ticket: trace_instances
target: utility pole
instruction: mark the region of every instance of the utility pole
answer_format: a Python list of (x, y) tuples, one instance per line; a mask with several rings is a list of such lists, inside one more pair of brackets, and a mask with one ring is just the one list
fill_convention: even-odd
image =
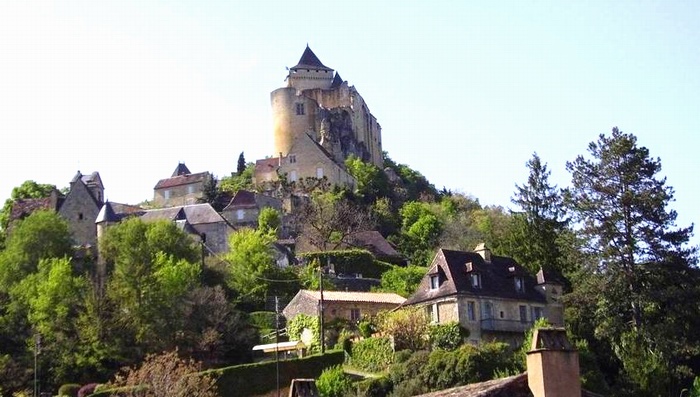
[(280, 397), (280, 384), (279, 361), (279, 300), (278, 296), (275, 296), (275, 303), (276, 325), (276, 343), (275, 347), (276, 359), (276, 383), (277, 397)]
[(325, 353), (324, 332), (324, 306), (323, 283), (323, 266), (319, 266), (319, 277), (320, 299), (319, 309), (320, 315), (319, 321), (320, 323), (320, 339), (321, 353), (323, 354)]
[(38, 355), (40, 354), (41, 344), (41, 337), (39, 333), (35, 334), (34, 358), (34, 397), (38, 397), (40, 393), (39, 389), (38, 380)]

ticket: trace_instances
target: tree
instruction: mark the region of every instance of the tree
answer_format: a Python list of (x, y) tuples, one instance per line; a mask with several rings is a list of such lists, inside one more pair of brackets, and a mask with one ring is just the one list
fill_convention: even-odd
[(527, 182), (521, 186), (516, 184), (516, 191), (511, 201), (519, 206), (522, 212), (515, 215), (513, 220), (516, 224), (513, 229), (519, 232), (511, 246), (511, 255), (532, 272), (536, 272), (541, 268), (547, 270), (561, 270), (562, 254), (558, 242), (558, 237), (565, 229), (567, 225), (563, 205), (563, 199), (557, 187), (550, 184), (549, 180), (550, 172), (535, 152), (532, 158), (526, 163), (529, 173)]
[(244, 152), (241, 152), (238, 158), (237, 165), (237, 174), (239, 175), (243, 174), (243, 173), (246, 169), (247, 168), (245, 159)]
[(223, 209), (224, 205), (221, 201), (221, 192), (218, 186), (218, 182), (216, 178), (211, 174), (207, 173), (203, 182), (202, 189), (202, 197), (198, 198), (196, 202), (203, 203), (209, 203), (218, 213)]
[(220, 182), (220, 187), (221, 191), (233, 194), (240, 190), (249, 189), (254, 189), (253, 179), (255, 167), (255, 163), (248, 163), (243, 171), (241, 171), (228, 177), (223, 177)]
[(321, 251), (335, 250), (347, 243), (354, 234), (372, 229), (373, 223), (367, 210), (342, 196), (331, 192), (315, 192), (307, 199), (302, 202), (296, 216), (296, 221), (302, 237), (312, 246)]
[(277, 239), (273, 236), (256, 229), (243, 228), (231, 234), (229, 238), (229, 244), (230, 250), (224, 257), (228, 265), (228, 273), (227, 282), (228, 286), (240, 294), (240, 298), (243, 302), (259, 307), (264, 305), (267, 297), (281, 294), (286, 295), (293, 287), (298, 286), (298, 281), (292, 271), (278, 268), (273, 257), (272, 243)]
[(407, 349), (414, 351), (423, 350), (427, 345), (427, 337), (429, 329), (429, 320), (424, 308), (408, 307), (391, 312), (380, 313), (379, 326), (380, 333), (393, 336), (396, 351)]
[(157, 354), (148, 355), (140, 367), (129, 369), (115, 376), (114, 380), (105, 386), (106, 389), (119, 388), (119, 395), (134, 397), (162, 397), (181, 396), (204, 397), (217, 397), (216, 379), (209, 373), (202, 373), (202, 365), (198, 362), (180, 358), (176, 350)]
[(36, 272), (40, 259), (57, 258), (72, 255), (72, 243), (66, 221), (55, 212), (42, 210), (34, 212), (15, 226), (12, 233), (7, 240), (6, 249), (0, 253), (0, 291), (8, 291), (10, 287), (20, 281), (30, 274)]
[(0, 212), (0, 228), (5, 232), (8, 227), (13, 204), (17, 201), (22, 199), (39, 198), (49, 197), (56, 189), (55, 185), (45, 184), (40, 184), (31, 180), (27, 180), (17, 187), (13, 188), (10, 198), (6, 200), (4, 205)]
[(265, 207), (260, 210), (258, 217), (258, 230), (264, 233), (269, 234), (273, 236), (277, 236), (279, 229), (281, 225), (281, 220), (280, 213), (272, 207)]
[(406, 267), (394, 266), (389, 270), (383, 273), (381, 277), (380, 291), (385, 292), (391, 292), (407, 297), (415, 292), (423, 277), (427, 271), (427, 268), (418, 266), (411, 266)]
[(420, 266), (424, 266), (428, 264), (432, 256), (437, 245), (443, 229), (444, 224), (428, 203), (413, 201), (409, 201), (404, 204), (400, 211), (402, 221), (401, 234), (399, 240), (399, 246), (404, 254), (408, 256), (411, 262)]
[[(693, 227), (677, 228), (675, 222), (677, 213), (667, 207), (673, 199), (673, 188), (666, 186), (666, 179), (656, 177), (661, 170), (661, 160), (651, 158), (647, 148), (638, 146), (636, 137), (614, 128), (610, 136), (602, 135), (587, 147), (591, 158), (578, 156), (575, 161), (566, 164), (572, 175), (572, 187), (565, 192), (565, 198), (574, 220), (580, 227), (579, 233), (586, 238), (585, 249), (597, 259), (589, 273), (599, 287), (596, 311), (596, 336), (608, 339), (625, 370), (625, 374), (638, 388), (640, 393), (660, 394), (662, 390), (672, 390), (682, 378), (678, 371), (678, 366), (685, 366), (686, 351), (697, 351), (699, 344), (697, 335), (683, 326), (670, 330), (673, 334), (658, 334), (656, 321), (667, 324), (667, 318), (686, 318), (687, 312), (700, 316), (699, 309), (695, 303), (679, 302), (674, 306), (667, 306), (663, 319), (654, 315), (660, 305), (669, 298), (662, 295), (672, 284), (679, 271), (690, 268), (695, 262), (696, 247), (687, 247)], [(687, 341), (681, 350), (664, 342), (666, 339)], [(649, 273), (656, 275), (653, 283), (647, 282)]]
[(373, 164), (365, 162), (353, 155), (346, 159), (345, 164), (348, 171), (355, 179), (357, 183), (355, 192), (359, 195), (368, 203), (374, 202), (377, 198), (388, 196), (390, 192), (387, 178), (383, 170)]

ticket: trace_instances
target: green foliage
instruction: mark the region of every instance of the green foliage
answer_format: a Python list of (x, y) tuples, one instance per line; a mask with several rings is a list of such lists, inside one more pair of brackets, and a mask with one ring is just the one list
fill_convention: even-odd
[(427, 338), (429, 322), (426, 312), (423, 308), (409, 307), (405, 307), (395, 311), (380, 313), (378, 321), (378, 327), (380, 332), (385, 335), (391, 335), (394, 339), (395, 350), (401, 350), (408, 349), (414, 351), (422, 350), (427, 347)]
[[(270, 380), (276, 379), (276, 361), (269, 361), (252, 364), (246, 364), (206, 371), (213, 374), (218, 378), (217, 385), (220, 395), (225, 396), (252, 396), (264, 394), (275, 389), (275, 382)], [(343, 364), (345, 353), (341, 350), (327, 352), (322, 355), (313, 355), (298, 359), (283, 360), (279, 362), (280, 385), (289, 385), (293, 378), (318, 378), (324, 369)]]
[(199, 203), (209, 203), (215, 210), (219, 212), (223, 209), (225, 205), (221, 199), (222, 194), (219, 188), (217, 179), (211, 174), (208, 172), (202, 184), (202, 196), (196, 200)]
[(233, 194), (240, 190), (250, 190), (254, 188), (253, 179), (255, 164), (253, 163), (248, 163), (244, 171), (233, 174), (229, 177), (223, 177), (219, 184), (221, 191)]
[(45, 198), (50, 196), (56, 189), (55, 185), (37, 183), (31, 180), (27, 180), (17, 187), (14, 187), (9, 198), (5, 202), (3, 207), (0, 211), (0, 228), (4, 234), (7, 230), (13, 205), (17, 200), (35, 198)]
[(700, 397), (700, 377), (695, 377), (693, 382), (692, 387), (689, 391), (689, 397)]
[(393, 383), (387, 376), (381, 376), (383, 377), (370, 378), (354, 383), (357, 391), (357, 396), (370, 397), (384, 397), (393, 391)]
[(244, 152), (240, 152), (237, 163), (237, 171), (236, 171), (238, 175), (243, 174), (247, 168), (245, 159)]
[(372, 335), (375, 331), (375, 327), (373, 323), (367, 319), (362, 319), (358, 324), (358, 330), (363, 338), (368, 338), (372, 336)]
[(373, 202), (380, 197), (385, 197), (389, 195), (389, 185), (388, 180), (384, 171), (375, 165), (370, 163), (364, 162), (356, 156), (351, 156), (346, 159), (345, 164), (348, 171), (355, 179), (357, 183), (355, 192), (360, 196), (368, 203)]
[(300, 260), (310, 263), (318, 263), (325, 267), (329, 263), (334, 267), (336, 274), (353, 274), (358, 273), (368, 278), (380, 278), (382, 274), (389, 270), (393, 266), (383, 262), (377, 261), (371, 253), (365, 250), (354, 249), (352, 250), (344, 250), (304, 253), (299, 255)]
[(379, 289), (382, 292), (393, 292), (406, 298), (415, 292), (423, 277), (427, 271), (428, 268), (410, 265), (406, 267), (398, 266), (392, 266), (390, 270), (384, 272), (381, 276), (381, 283)]
[(462, 345), (464, 338), (469, 337), (469, 330), (462, 328), (457, 321), (443, 324), (432, 324), (429, 328), (429, 339), (432, 349), (450, 350), (454, 350)]
[(386, 370), (393, 362), (393, 350), (390, 338), (378, 337), (376, 338), (367, 338), (354, 343), (352, 347), (352, 352), (350, 360), (351, 365), (359, 369), (370, 372), (380, 372)]
[(294, 275), (276, 266), (272, 252), (272, 244), (275, 240), (274, 236), (253, 229), (243, 228), (229, 235), (229, 244), (230, 250), (224, 257), (229, 266), (227, 281), (228, 286), (239, 293), (241, 300), (257, 307), (263, 306), (267, 297), (279, 292), (274, 288), (283, 288), (290, 283), (275, 283), (270, 280), (286, 280), (293, 281)]
[(60, 396), (77, 397), (79, 389), (80, 389), (81, 385), (72, 383), (70, 384), (64, 384), (59, 387), (58, 392), (58, 396)]
[(304, 329), (309, 329), (312, 334), (311, 346), (307, 346), (311, 351), (320, 348), (320, 327), (319, 318), (315, 316), (310, 316), (303, 314), (299, 314), (287, 322), (287, 333), (291, 341), (292, 340), (300, 340)]
[(258, 218), (258, 230), (263, 233), (272, 235), (276, 237), (281, 225), (281, 216), (279, 212), (273, 208), (269, 207), (265, 207), (260, 210)]
[(72, 243), (66, 221), (53, 211), (36, 211), (13, 227), (13, 232), (6, 242), (6, 249), (0, 252), (0, 291), (7, 291), (14, 285), (30, 274), (36, 272), (41, 259), (60, 258), (72, 255)]
[(316, 385), (321, 397), (342, 397), (352, 388), (352, 381), (349, 376), (345, 374), (341, 365), (337, 365), (323, 370), (323, 371), (316, 381)]
[(438, 244), (439, 238), (444, 228), (444, 224), (439, 218), (437, 214), (436, 209), (427, 203), (414, 201), (410, 201), (405, 203), (400, 211), (402, 221), (401, 234), (399, 240), (399, 246), (403, 253), (408, 255), (409, 259), (413, 264), (421, 266), (427, 266)]

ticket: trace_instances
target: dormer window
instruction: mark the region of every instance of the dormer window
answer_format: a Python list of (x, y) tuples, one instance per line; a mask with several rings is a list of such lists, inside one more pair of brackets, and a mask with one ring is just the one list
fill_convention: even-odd
[(522, 277), (515, 277), (514, 279), (514, 283), (516, 292), (521, 293), (525, 292), (524, 291), (524, 281)]
[(480, 274), (476, 273), (472, 273), (470, 277), (471, 277), (471, 283), (473, 288), (481, 288), (481, 279)]
[(435, 290), (439, 289), (440, 281), (438, 273), (433, 275), (430, 275), (430, 288), (431, 290)]

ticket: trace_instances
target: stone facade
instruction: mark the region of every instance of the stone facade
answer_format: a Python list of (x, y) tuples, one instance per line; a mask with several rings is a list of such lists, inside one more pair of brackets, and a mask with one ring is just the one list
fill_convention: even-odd
[[(382, 311), (393, 310), (406, 300), (397, 294), (383, 293), (358, 292), (324, 291), (324, 321), (329, 321), (338, 318), (354, 321), (358, 320), (364, 316), (374, 315)], [(318, 310), (320, 302), (320, 291), (300, 290), (297, 294), (283, 310), (285, 317), (290, 320), (299, 314), (305, 314), (311, 316), (318, 316)]]
[(82, 175), (79, 171), (70, 183), (70, 189), (68, 193), (60, 206), (58, 212), (63, 218), (67, 220), (72, 239), (76, 246), (89, 247), (96, 249), (97, 245), (97, 230), (95, 225), (95, 221), (100, 210), (103, 204), (104, 194), (104, 190), (99, 173), (95, 172), (90, 175)]
[[(331, 184), (354, 186), (354, 180), (345, 170), (344, 162), (351, 154), (377, 166), (383, 167), (383, 156), (381, 140), (381, 127), (358, 92), (330, 68), (326, 67), (307, 46), (298, 64), (290, 69), (287, 78), (288, 85), (271, 92), (274, 146), (274, 154), (277, 158), (277, 164), (264, 170), (256, 166), (256, 182), (272, 181), (285, 174), (288, 180), (311, 177), (315, 178), (326, 177)], [(274, 165), (268, 161), (266, 165)]]
[(198, 199), (202, 197), (204, 183), (210, 176), (209, 172), (191, 173), (184, 163), (180, 163), (171, 177), (159, 181), (154, 188), (154, 206), (159, 207), (169, 207), (196, 204)]

